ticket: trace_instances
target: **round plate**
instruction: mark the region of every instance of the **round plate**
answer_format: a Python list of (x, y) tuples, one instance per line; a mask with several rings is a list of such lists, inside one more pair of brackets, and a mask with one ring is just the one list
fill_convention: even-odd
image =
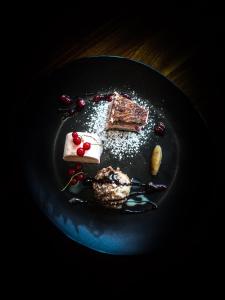
[[(148, 252), (163, 246), (183, 240), (189, 241), (193, 236), (193, 232), (198, 231), (207, 197), (206, 189), (208, 177), (208, 155), (207, 151), (208, 136), (202, 121), (188, 100), (178, 88), (168, 80), (157, 72), (144, 64), (124, 58), (103, 56), (84, 58), (76, 61), (56, 71), (37, 85), (30, 100), (33, 104), (32, 113), (26, 114), (25, 142), (22, 151), (26, 165), (26, 171), (29, 184), (37, 202), (43, 211), (56, 226), (66, 235), (75, 241), (97, 251), (114, 254), (136, 254)], [(158, 203), (158, 209), (136, 214), (126, 214), (121, 212), (86, 206), (81, 204), (71, 205), (68, 200), (73, 196), (69, 191), (61, 192), (60, 188), (67, 182), (66, 171), (71, 164), (62, 160), (63, 151), (66, 133), (73, 130), (82, 131), (87, 130), (87, 124), (92, 116), (94, 106), (89, 102), (83, 111), (63, 121), (57, 110), (59, 105), (58, 98), (60, 94), (77, 95), (112, 91), (116, 91), (128, 93), (134, 92), (137, 97), (149, 102), (150, 110), (149, 120), (153, 123), (161, 119), (166, 125), (166, 133), (162, 138), (154, 135), (153, 130), (149, 130), (146, 142), (133, 157), (125, 154), (120, 160), (108, 150), (103, 152), (100, 165), (90, 165), (85, 167), (88, 174), (93, 175), (100, 169), (107, 166), (120, 167), (130, 178), (135, 177), (144, 182), (153, 181), (157, 183), (164, 183), (169, 186), (166, 191), (151, 195), (150, 199)], [(159, 174), (155, 178), (151, 177), (149, 167), (151, 151), (156, 144), (160, 144), (163, 151), (163, 159)], [(93, 199), (93, 191), (85, 191), (83, 196), (87, 200)]]

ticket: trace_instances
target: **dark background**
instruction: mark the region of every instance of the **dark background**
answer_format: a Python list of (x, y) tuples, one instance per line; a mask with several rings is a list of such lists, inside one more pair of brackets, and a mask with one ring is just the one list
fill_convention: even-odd
[[(11, 58), (14, 68), (16, 99), (11, 110), (16, 114), (16, 120), (19, 124), (19, 112), (22, 104), (32, 91), (32, 84), (46, 72), (65, 62), (69, 55), (70, 61), (85, 54), (93, 53), (112, 54), (117, 53), (132, 56), (132, 47), (119, 51), (115, 36), (122, 30), (125, 43), (140, 45), (150, 37), (150, 42), (155, 41), (156, 49), (160, 48), (161, 54), (170, 53), (164, 59), (173, 61), (176, 57), (185, 57), (182, 63), (176, 65), (168, 77), (173, 81), (189, 96), (190, 100), (199, 111), (204, 120), (212, 138), (212, 153), (219, 152), (216, 158), (214, 174), (209, 174), (212, 178), (212, 187), (202, 187), (213, 189), (212, 207), (206, 226), (206, 231), (195, 246), (188, 249), (177, 250), (173, 253), (155, 253), (150, 256), (132, 257), (114, 257), (93, 252), (78, 245), (68, 239), (51, 224), (42, 214), (35, 205), (24, 181), (22, 175), (23, 163), (19, 161), (15, 171), (16, 183), (14, 192), (20, 196), (19, 203), (13, 204), (14, 208), (16, 223), (10, 236), (12, 244), (10, 248), (11, 258), (14, 272), (20, 276), (24, 271), (27, 277), (40, 271), (48, 277), (54, 269), (55, 274), (63, 270), (61, 274), (64, 278), (68, 276), (67, 270), (72, 271), (74, 280), (98, 282), (101, 276), (101, 284), (107, 285), (114, 281), (116, 276), (116, 282), (124, 282), (129, 279), (131, 283), (140, 283), (153, 277), (158, 278), (171, 275), (178, 277), (185, 282), (186, 278), (191, 278), (197, 282), (200, 278), (208, 282), (212, 280), (212, 273), (215, 280), (223, 264), (222, 253), (222, 223), (221, 219), (222, 203), (218, 188), (221, 165), (220, 158), (223, 146), (220, 141), (223, 134), (224, 116), (223, 112), (224, 104), (223, 86), (224, 82), (224, 21), (223, 10), (220, 6), (198, 5), (169, 6), (164, 8), (151, 3), (148, 7), (138, 4), (122, 7), (115, 3), (107, 3), (101, 7), (94, 4), (76, 4), (74, 8), (70, 7), (57, 7), (51, 8), (35, 6), (29, 7), (15, 7), (10, 14), (12, 25), (10, 32), (10, 39), (12, 43), (9, 50), (13, 52)], [(105, 50), (99, 50), (98, 41), (104, 38), (106, 33), (116, 40)], [(148, 55), (140, 51), (140, 58), (154, 66), (155, 60), (148, 61)], [(161, 64), (158, 69), (163, 72), (165, 65)], [(86, 48), (85, 44), (91, 48), (89, 53)], [(69, 51), (74, 48), (74, 54)], [(122, 37), (118, 42), (122, 43)], [(123, 284), (124, 289), (128, 288)]]

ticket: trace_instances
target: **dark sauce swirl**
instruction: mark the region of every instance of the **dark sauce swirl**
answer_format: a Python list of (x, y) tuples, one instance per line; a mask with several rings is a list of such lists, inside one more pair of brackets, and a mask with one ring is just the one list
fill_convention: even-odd
[[(141, 182), (134, 178), (128, 183), (121, 183), (118, 176), (115, 172), (111, 172), (103, 178), (99, 179), (92, 177), (87, 177), (83, 182), (84, 186), (88, 186), (92, 188), (93, 183), (102, 184), (115, 184), (119, 186), (131, 186), (132, 189), (129, 195), (125, 198), (117, 199), (117, 200), (125, 200), (121, 206), (116, 209), (112, 207), (111, 210), (118, 210), (125, 213), (140, 213), (158, 208), (157, 204), (149, 199), (143, 204), (143, 203), (138, 196), (146, 194), (147, 195), (151, 194), (155, 192), (160, 192), (166, 190), (167, 186), (163, 184), (156, 184), (152, 182), (145, 183), (141, 183)], [(95, 201), (88, 201), (78, 198), (74, 197), (69, 201), (71, 204), (80, 203), (89, 205), (94, 206), (100, 204)], [(135, 204), (134, 206), (128, 205), (128, 199), (134, 200)]]
[(160, 184), (154, 184), (153, 182), (143, 183), (135, 181), (132, 179), (130, 183), (121, 183), (116, 173), (112, 172), (110, 172), (109, 175), (101, 179), (91, 178), (93, 177), (87, 177), (85, 181), (85, 184), (92, 185), (93, 183), (104, 184), (115, 184), (119, 186), (123, 186), (140, 187), (140, 190), (136, 192), (132, 193), (131, 193), (129, 197), (134, 195), (134, 194), (138, 195), (143, 194), (150, 194), (157, 191), (159, 192), (164, 190), (168, 187), (166, 185)]

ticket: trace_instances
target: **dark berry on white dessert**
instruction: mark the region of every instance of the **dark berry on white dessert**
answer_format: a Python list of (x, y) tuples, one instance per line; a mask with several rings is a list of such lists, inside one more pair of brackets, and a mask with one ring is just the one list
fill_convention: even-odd
[(62, 103), (66, 105), (68, 105), (72, 103), (72, 100), (70, 96), (64, 94), (60, 96), (59, 99), (61, 102)]
[(160, 136), (164, 135), (165, 131), (165, 127), (166, 128), (163, 122), (161, 122), (157, 123), (154, 127), (154, 130), (156, 134)]
[(85, 151), (84, 149), (80, 147), (80, 148), (77, 149), (77, 155), (82, 157), (83, 155), (84, 157)]
[(83, 149), (85, 150), (89, 150), (91, 148), (91, 144), (89, 142), (85, 142), (83, 145)]

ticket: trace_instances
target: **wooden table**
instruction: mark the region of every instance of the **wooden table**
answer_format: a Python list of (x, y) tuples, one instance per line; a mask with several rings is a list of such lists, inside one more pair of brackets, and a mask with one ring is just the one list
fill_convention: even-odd
[(222, 73), (221, 65), (224, 61), (222, 42), (223, 30), (223, 20), (214, 16), (210, 23), (207, 16), (198, 17), (182, 16), (177, 20), (166, 18), (162, 20), (159, 16), (152, 18), (145, 14), (126, 16), (120, 14), (99, 20), (89, 13), (90, 20), (88, 22), (80, 17), (71, 20), (70, 15), (66, 17), (55, 16), (50, 22), (48, 18), (42, 23), (33, 21), (32, 36), (25, 30), (19, 38), (18, 47), (18, 54), (21, 64), (19, 68), (19, 81), (18, 88), (20, 93), (26, 94), (28, 83), (31, 79), (53, 70), (80, 57), (100, 55), (116, 55), (126, 57), (146, 63), (161, 73), (177, 85), (190, 99), (207, 123), (213, 125), (215, 119), (211, 114), (218, 115), (218, 108), (210, 104), (216, 100), (219, 107), (220, 92)]

